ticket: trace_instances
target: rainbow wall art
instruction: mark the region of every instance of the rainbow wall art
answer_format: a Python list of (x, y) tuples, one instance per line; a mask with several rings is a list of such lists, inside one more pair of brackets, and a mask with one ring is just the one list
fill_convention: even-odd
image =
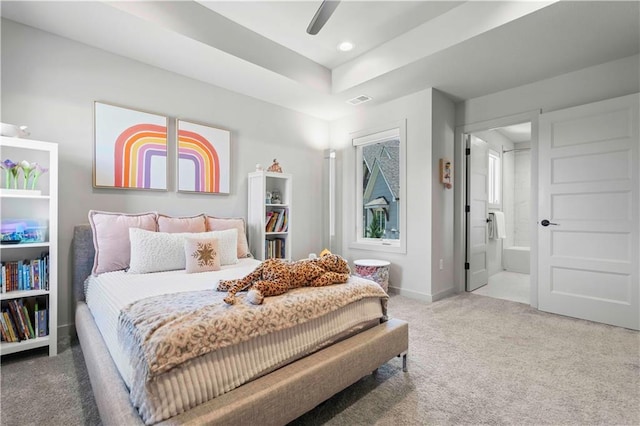
[(217, 193), (228, 194), (230, 185), (230, 131), (199, 124), (178, 120), (177, 124), (178, 156), (178, 191), (187, 192), (210, 193)]
[(133, 189), (167, 190), (167, 118), (153, 114), (96, 102), (95, 107), (95, 144), (94, 187), (109, 187)]

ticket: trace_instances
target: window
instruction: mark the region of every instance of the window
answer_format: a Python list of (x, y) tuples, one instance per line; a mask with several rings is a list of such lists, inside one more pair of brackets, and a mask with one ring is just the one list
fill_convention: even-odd
[(402, 238), (405, 218), (404, 205), (404, 133), (404, 122), (396, 127), (378, 131), (358, 132), (352, 140), (356, 159), (356, 233), (350, 246), (356, 248), (405, 252), (405, 244)]
[(488, 204), (494, 206), (499, 206), (501, 203), (501, 159), (499, 153), (490, 149), (489, 152), (488, 177)]

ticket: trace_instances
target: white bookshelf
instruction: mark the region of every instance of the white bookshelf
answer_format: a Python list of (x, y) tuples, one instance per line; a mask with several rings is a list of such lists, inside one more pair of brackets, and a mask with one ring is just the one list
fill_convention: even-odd
[(58, 255), (58, 147), (55, 143), (1, 136), (0, 141), (0, 162), (9, 159), (17, 163), (23, 160), (38, 163), (50, 170), (40, 176), (35, 190), (22, 188), (22, 177), (18, 190), (12, 189), (6, 190), (5, 170), (1, 170), (2, 176), (0, 194), (0, 217), (3, 222), (10, 219), (31, 220), (38, 220), (46, 224), (44, 241), (14, 244), (1, 244), (0, 249), (0, 261), (5, 262), (37, 258), (43, 251), (49, 254), (49, 290), (19, 290), (0, 293), (3, 312), (7, 307), (7, 302), (14, 299), (36, 299), (40, 303), (44, 302), (47, 313), (48, 335), (16, 342), (0, 342), (0, 354), (4, 355), (47, 346), (50, 357), (57, 355)]
[[(292, 202), (292, 176), (288, 174), (261, 171), (248, 174), (248, 230), (250, 251), (258, 260), (264, 260), (273, 257), (280, 257), (287, 260), (291, 260), (291, 234), (293, 217)], [(273, 229), (270, 233), (267, 229), (267, 217), (270, 212), (285, 213), (287, 218), (286, 230)], [(267, 193), (273, 193), (279, 191), (281, 197), (278, 203), (267, 202)], [(280, 253), (269, 252), (269, 244), (274, 245), (278, 239), (281, 245)]]

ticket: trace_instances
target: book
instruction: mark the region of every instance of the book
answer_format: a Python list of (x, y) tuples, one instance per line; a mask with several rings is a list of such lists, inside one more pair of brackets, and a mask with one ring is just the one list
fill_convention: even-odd
[(17, 274), (18, 290), (23, 290), (24, 288), (23, 275), (23, 263), (22, 261), (18, 261), (17, 268)]
[(11, 338), (8, 332), (8, 329), (5, 323), (4, 319), (4, 315), (0, 315), (0, 333), (2, 337), (3, 340), (7, 342), (11, 342)]
[(31, 338), (27, 322), (27, 319), (24, 314), (22, 307), (22, 300), (17, 300), (15, 299), (11, 301), (13, 304), (17, 313), (24, 336), (25, 340)]
[(21, 322), (19, 313), (15, 307), (14, 301), (10, 300), (8, 303), (9, 310), (11, 321), (15, 328), (16, 334), (17, 339), (21, 341), (26, 339), (26, 334), (25, 336), (24, 328)]
[(282, 230), (285, 213), (285, 211), (286, 210), (282, 209), (278, 211), (278, 217), (276, 223), (274, 227), (274, 231), (277, 232), (281, 232)]
[(40, 259), (35, 259), (33, 262), (33, 267), (34, 289), (39, 290), (40, 288)]
[(48, 335), (47, 330), (47, 309), (43, 309), (38, 311), (39, 319), (39, 333), (38, 337), (43, 337)]
[(22, 305), (21, 307), (26, 321), (28, 330), (29, 330), (29, 334), (30, 338), (34, 338), (37, 336), (36, 335), (33, 328), (30, 316), (28, 310), (26, 306)]
[(266, 226), (266, 232), (273, 232), (275, 225), (277, 221), (278, 215), (279, 217), (279, 212), (277, 211), (273, 211), (270, 219)]
[(40, 336), (39, 331), (39, 315), (38, 304), (39, 303), (35, 302), (34, 309), (34, 316), (35, 334), (34, 332), (36, 338)]
[(2, 312), (5, 324), (6, 324), (9, 331), (10, 339), (11, 337), (11, 342), (18, 342), (17, 331), (11, 319), (9, 312), (6, 310)]

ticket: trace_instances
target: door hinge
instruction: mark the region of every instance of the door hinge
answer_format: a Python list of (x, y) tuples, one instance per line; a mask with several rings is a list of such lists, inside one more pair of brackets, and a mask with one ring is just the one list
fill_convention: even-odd
[(465, 212), (468, 212), (466, 213), (470, 212), (470, 207), (471, 206), (467, 205), (465, 207)]
[(471, 150), (470, 148), (466, 148), (465, 154), (468, 156), (471, 155)]
[(469, 270), (470, 268), (470, 264), (467, 262), (465, 262), (465, 270)]

